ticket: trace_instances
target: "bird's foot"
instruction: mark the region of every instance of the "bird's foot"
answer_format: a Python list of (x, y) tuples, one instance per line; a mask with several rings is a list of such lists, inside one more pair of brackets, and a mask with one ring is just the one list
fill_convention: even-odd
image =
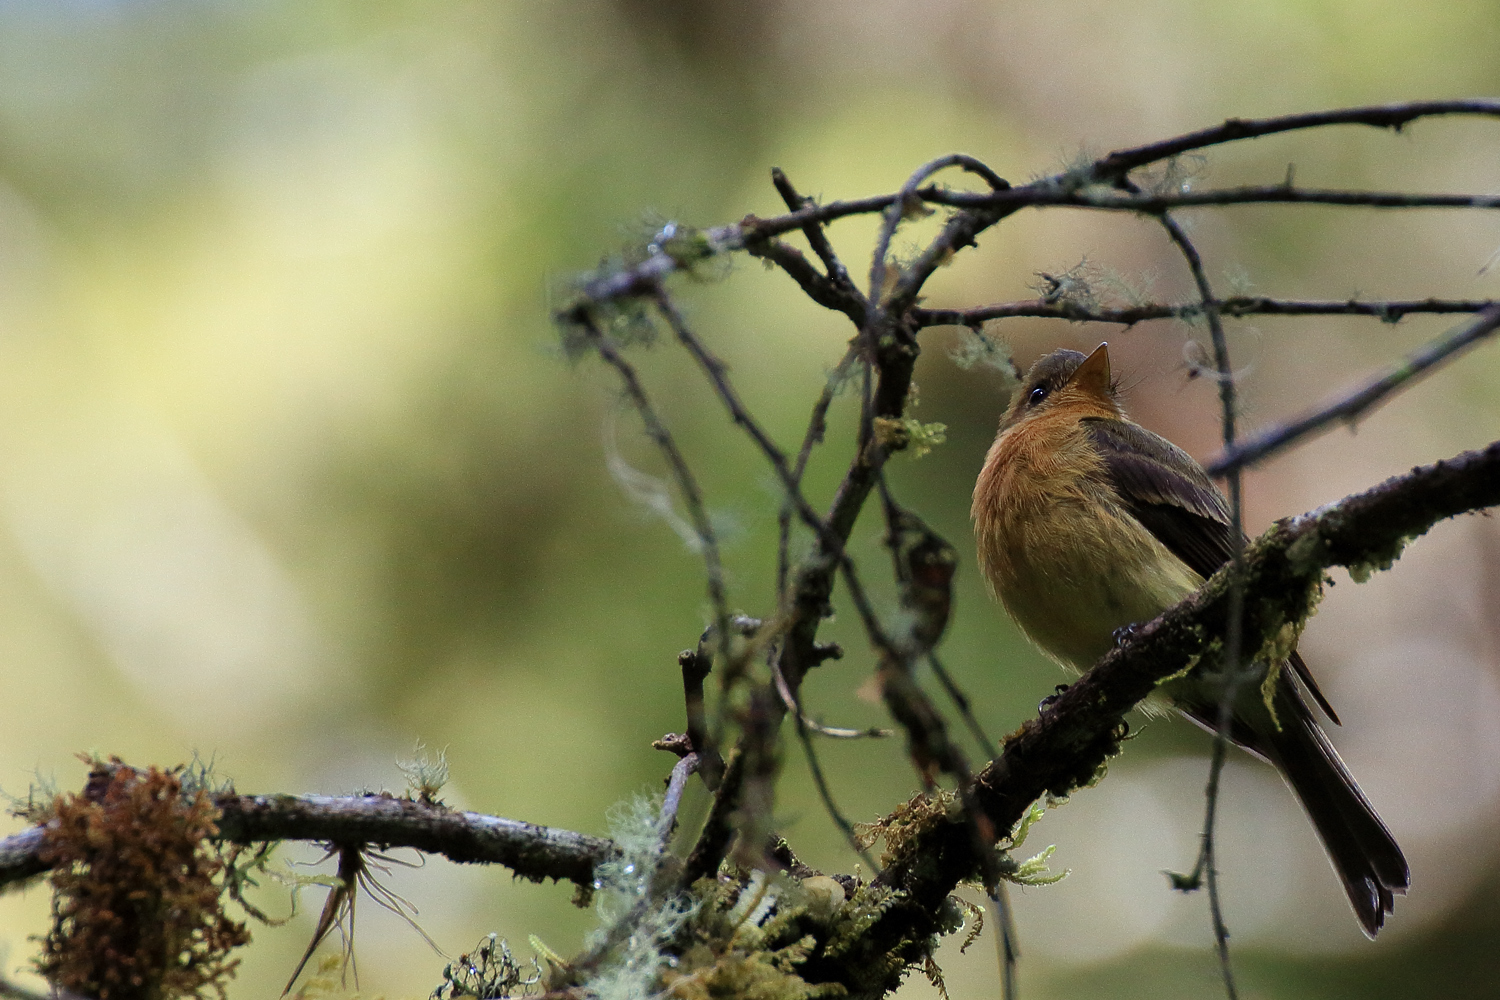
[(1044, 711), (1055, 703), (1068, 689), (1070, 685), (1064, 684), (1060, 684), (1056, 686), (1054, 694), (1048, 696), (1041, 700), (1038, 707), (1038, 711)]
[(1129, 623), (1112, 631), (1112, 637), (1116, 646), (1122, 646), (1134, 638), (1140, 629), (1142, 623)]

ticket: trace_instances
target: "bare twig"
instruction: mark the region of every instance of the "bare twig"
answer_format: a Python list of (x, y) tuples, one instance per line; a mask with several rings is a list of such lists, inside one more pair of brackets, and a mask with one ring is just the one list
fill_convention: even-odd
[(722, 774), (723, 762), (709, 729), (704, 694), (704, 682), (712, 669), (712, 654), (706, 647), (710, 629), (703, 634), (695, 648), (681, 651), (678, 658), (683, 684), (688, 743), (700, 757), (700, 768), (706, 785), (711, 789), (716, 788)]
[(749, 245), (746, 251), (752, 255), (763, 258), (777, 265), (797, 282), (810, 299), (824, 307), (842, 312), (857, 325), (863, 324), (866, 312), (865, 304), (857, 289), (844, 287), (819, 272), (800, 251), (779, 239), (768, 239)]
[[(828, 279), (847, 304), (857, 308), (841, 308), (856, 326), (862, 326), (864, 322), (864, 311), (867, 303), (852, 280), (845, 266), (832, 248), (821, 223), (811, 222), (802, 227), (803, 234), (824, 265)], [(798, 193), (785, 173), (778, 168), (773, 168), (772, 173), (773, 184), (790, 210), (797, 211), (815, 204), (812, 199), (804, 197)]]
[[(812, 528), (841, 571), (856, 609), (872, 642), (880, 649), (892, 644), (885, 628), (879, 621), (860, 581), (854, 563), (843, 550), (844, 538), (837, 535), (812, 507), (802, 493), (799, 482), (786, 460), (786, 456), (743, 405), (728, 376), (727, 368), (688, 327), (683, 317), (666, 295), (658, 290), (654, 302), (680, 341), (703, 369), (735, 423), (745, 430), (767, 458), (780, 479), (789, 503), (808, 527)], [(787, 678), (795, 691), (800, 675), (795, 682)]]
[(843, 834), (846, 841), (854, 852), (863, 862), (869, 872), (877, 871), (878, 867), (859, 837), (853, 825), (838, 806), (823, 770), (811, 738), (811, 731), (803, 714), (794, 701), (791, 711), (793, 715), (795, 729), (818, 794), (830, 818)]
[(1206, 467), (1211, 475), (1220, 476), (1256, 463), (1337, 422), (1353, 423), (1391, 394), (1409, 385), (1425, 372), (1492, 334), (1500, 325), (1500, 304), (1491, 303), (1471, 321), (1455, 328), (1411, 353), (1403, 360), (1357, 388), (1319, 406), (1301, 417), (1266, 429), (1234, 445), (1229, 445)]
[[(792, 478), (800, 487), (813, 447), (822, 442), (826, 431), (826, 417), (834, 397), (847, 375), (848, 368), (856, 356), (856, 346), (851, 343), (843, 358), (826, 379), (824, 387), (813, 407), (805, 434), (792, 471)], [(789, 571), (789, 548), (792, 508), (789, 498), (783, 501), (778, 516), (778, 562), (776, 591), (778, 603), (787, 602), (787, 579)]]
[(575, 318), (575, 322), (586, 332), (592, 345), (603, 360), (617, 371), (630, 401), (641, 417), (647, 433), (665, 457), (687, 508), (701, 546), (706, 569), (708, 595), (714, 611), (721, 651), (727, 655), (730, 643), (729, 612), (722, 565), (716, 534), (710, 521), (696, 479), (669, 431), (659, 418), (645, 392), (635, 368), (624, 357), (614, 339), (602, 331), (593, 314), (585, 313)]
[(884, 210), (884, 217), (872, 256), (868, 296), (869, 302), (878, 306), (885, 300), (885, 289), (888, 253), (895, 233), (905, 215), (921, 205), (921, 198), (917, 193), (923, 181), (942, 170), (956, 166), (982, 177), (990, 186), (992, 191), (1008, 190), (1009, 184), (989, 167), (973, 157), (963, 154), (950, 154), (931, 161), (918, 168), (905, 182), (893, 201)]
[[(969, 309), (913, 309), (910, 316), (917, 327), (948, 325), (973, 327), (989, 320), (1024, 317), (1065, 319), (1076, 322), (1099, 322), (1130, 326), (1145, 321), (1164, 319), (1194, 319), (1204, 314), (1201, 303), (1153, 303), (1117, 308), (1091, 307), (1069, 300), (1052, 301), (1035, 299), (1001, 303)], [(1218, 310), (1222, 316), (1273, 315), (1290, 316), (1341, 315), (1368, 316), (1392, 323), (1410, 314), (1478, 313), (1494, 305), (1495, 300), (1443, 300), (1430, 298), (1419, 300), (1290, 300), (1265, 297), (1231, 297), (1219, 301)]]
[[(1223, 670), (1225, 682), (1220, 702), (1205, 798), (1205, 811), (1200, 855), (1190, 878), (1181, 884), (1194, 886), (1199, 873), (1206, 873), (1211, 914), (1222, 978), (1229, 1000), (1237, 1000), (1237, 991), (1228, 947), (1229, 933), (1223, 915), (1217, 875), (1215, 825), (1221, 774), (1225, 762), (1236, 695), (1244, 672), (1241, 667), (1243, 644), (1243, 587), (1238, 580), (1244, 552), (1241, 482), (1238, 468), (1227, 475), (1230, 511), (1231, 569), (1236, 577), (1229, 594), (1230, 609), (1225, 642)], [(1189, 266), (1211, 334), (1221, 406), (1222, 437), (1226, 448), (1233, 448), (1236, 431), (1236, 393), (1226, 340), (1216, 298), (1206, 277), (1199, 252), (1178, 223), (1165, 211), (1158, 218)]]
[(836, 739), (884, 738), (892, 735), (892, 730), (877, 727), (861, 729), (828, 726), (813, 719), (802, 710), (797, 696), (791, 691), (774, 660), (772, 664), (773, 681), (782, 700), (788, 711), (795, 713), (809, 733)]
[(700, 767), (700, 756), (694, 753), (681, 758), (670, 773), (662, 805), (660, 809), (657, 831), (657, 855), (665, 854), (676, 825), (676, 821), (682, 797), (689, 779)]
[(1489, 99), (1416, 101), (1377, 106), (1368, 106), (1258, 119), (1227, 119), (1223, 124), (1158, 142), (1111, 152), (1090, 167), (1091, 177), (1100, 182), (1111, 181), (1134, 169), (1196, 150), (1240, 140), (1293, 131), (1336, 125), (1353, 124), (1398, 130), (1420, 118), (1453, 115), (1500, 117), (1500, 101)]
[(992, 193), (958, 192), (935, 188), (924, 188), (914, 195), (927, 202), (961, 208), (1013, 212), (1024, 207), (1060, 206), (1131, 212), (1151, 215), (1182, 208), (1252, 204), (1316, 204), (1350, 207), (1399, 209), (1451, 208), (1500, 209), (1500, 196), (1473, 194), (1417, 194), (1413, 193), (1300, 188), (1287, 183), (1168, 192), (1143, 192), (1128, 194), (1088, 186), (1060, 185), (1053, 177), (1030, 184)]
[[(1420, 118), (1447, 115), (1500, 116), (1500, 100), (1478, 99), (1446, 101), (1420, 101), (1255, 120), (1231, 119), (1220, 125), (1155, 143), (1113, 152), (1080, 171), (1054, 175), (1029, 184), (984, 195), (968, 195), (930, 187), (915, 192), (922, 200), (962, 207), (995, 209), (1007, 213), (1029, 204), (1085, 204), (1076, 197), (1081, 188), (1112, 183), (1132, 170), (1188, 152), (1243, 139), (1296, 130), (1344, 124), (1357, 124), (1396, 129)], [(768, 219), (747, 216), (743, 221), (698, 232), (692, 253), (672, 254), (659, 249), (639, 264), (609, 270), (582, 284), (577, 302), (559, 315), (576, 322), (592, 307), (614, 300), (652, 295), (663, 279), (709, 258), (742, 250), (759, 240), (854, 215), (884, 211), (901, 200), (899, 193), (820, 205), (810, 204), (789, 214)], [(1190, 192), (1171, 198), (1105, 196), (1106, 204), (1094, 205), (1151, 213), (1193, 204), (1225, 204), (1226, 192)], [(1431, 207), (1439, 202), (1411, 203), (1411, 196), (1329, 192), (1327, 203), (1373, 205), (1387, 197), (1384, 208), (1406, 197), (1400, 207)], [(1312, 192), (1293, 192), (1286, 184), (1246, 189), (1242, 200), (1317, 200)], [(1491, 207), (1500, 201), (1490, 196), (1438, 196), (1459, 199), (1441, 202), (1450, 206)]]
[(998, 750), (972, 712), (971, 703), (967, 696), (954, 680), (934, 653), (928, 652), (928, 663), (947, 694), (957, 708), (971, 735), (986, 755), (986, 760), (993, 760), (998, 754)]

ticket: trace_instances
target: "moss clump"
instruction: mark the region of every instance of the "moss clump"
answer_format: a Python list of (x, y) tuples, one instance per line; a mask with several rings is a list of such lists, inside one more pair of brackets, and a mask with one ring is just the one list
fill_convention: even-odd
[(231, 921), (221, 910), (224, 862), (207, 840), (216, 833), (217, 811), (203, 786), (185, 794), (179, 771), (135, 770), (116, 759), (95, 762), (83, 793), (58, 797), (45, 836), (42, 859), (53, 867), (52, 929), (44, 939), (37, 970), (62, 992), (108, 1000), (164, 1000), (213, 994), (222, 998), (239, 962), (229, 952), (251, 939), (244, 924)]

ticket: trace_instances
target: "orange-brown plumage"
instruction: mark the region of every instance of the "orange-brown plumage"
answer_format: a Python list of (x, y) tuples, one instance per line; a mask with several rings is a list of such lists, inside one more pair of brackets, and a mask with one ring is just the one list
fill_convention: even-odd
[[(1032, 366), (1004, 417), (976, 484), (972, 509), (980, 564), (992, 589), (1025, 634), (1051, 657), (1068, 667), (1083, 671), (1111, 649), (1118, 628), (1149, 620), (1190, 594), (1232, 555), (1234, 542), (1227, 503), (1201, 467), (1182, 450), (1130, 421), (1118, 403), (1105, 344), (1088, 355), (1058, 350)], [(1304, 699), (1304, 694), (1338, 722), (1299, 655), (1294, 652), (1274, 683), (1269, 706), (1260, 690), (1267, 668), (1259, 663), (1236, 697), (1230, 735), (1237, 744), (1278, 767), (1303, 804), (1320, 835), (1363, 929), (1372, 937), (1410, 881), (1405, 859), (1338, 757)], [(1161, 692), (1177, 710), (1209, 729), (1217, 718), (1222, 685), (1198, 670), (1163, 684)]]

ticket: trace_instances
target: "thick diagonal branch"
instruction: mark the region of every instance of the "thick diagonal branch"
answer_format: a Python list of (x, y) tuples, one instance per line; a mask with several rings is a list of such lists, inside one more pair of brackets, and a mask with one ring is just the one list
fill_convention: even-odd
[[(1039, 797), (1068, 795), (1087, 783), (1117, 749), (1124, 716), (1162, 681), (1207, 656), (1227, 625), (1232, 570), (1225, 568), (1195, 594), (1139, 629), (1007, 741), (1000, 756), (975, 777), (974, 797), (996, 831), (1009, 831)], [(1280, 522), (1247, 549), (1241, 574), (1247, 649), (1309, 614), (1325, 570), (1333, 565), (1364, 569), (1388, 567), (1406, 543), (1447, 517), (1500, 505), (1500, 441), (1486, 448), (1418, 469), (1319, 510)], [(872, 929), (870, 947), (895, 946), (936, 930), (934, 915), (957, 884), (977, 877), (979, 866), (970, 827), (960, 816), (937, 819), (907, 841), (876, 882), (905, 894)], [(831, 968), (826, 978), (844, 978)]]

